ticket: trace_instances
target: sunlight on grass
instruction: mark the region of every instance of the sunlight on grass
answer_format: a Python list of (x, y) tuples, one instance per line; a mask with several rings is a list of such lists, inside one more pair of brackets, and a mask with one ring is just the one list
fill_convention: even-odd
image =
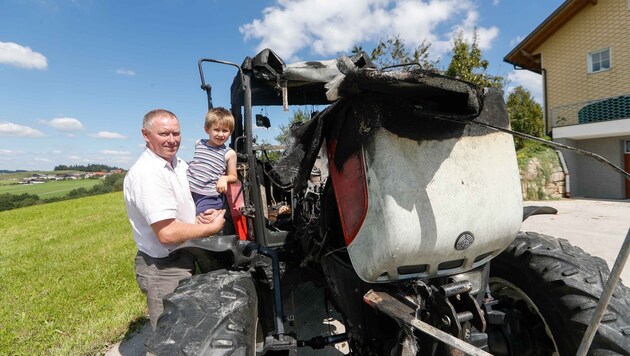
[(3, 247), (0, 251), (0, 354), (18, 355), (23, 354), (96, 354), (124, 334), (130, 324), (145, 314), (146, 305), (133, 276), (133, 260), (136, 249), (126, 215), (122, 194), (120, 192), (0, 212), (0, 243)]
[(79, 180), (74, 180), (52, 181), (40, 184), (20, 185), (21, 184), (4, 185), (0, 185), (0, 194), (7, 193), (17, 195), (24, 194), (24, 193), (37, 195), (42, 199), (64, 196), (74, 189), (82, 188), (89, 189), (98, 184), (102, 184), (103, 181), (98, 179), (81, 179)]

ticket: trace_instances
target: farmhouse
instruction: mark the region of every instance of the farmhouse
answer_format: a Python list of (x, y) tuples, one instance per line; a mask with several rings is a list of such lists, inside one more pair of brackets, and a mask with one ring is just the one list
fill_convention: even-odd
[[(625, 170), (630, 172), (630, 48), (628, 41), (630, 34), (630, 2), (626, 0), (595, 1), (591, 0), (567, 0), (509, 53), (503, 60), (517, 67), (542, 75), (545, 124), (545, 132), (555, 141), (598, 154)], [(573, 196), (616, 199), (630, 198), (630, 182), (614, 171), (606, 168), (599, 162), (572, 152), (563, 152), (570, 176), (566, 189)]]

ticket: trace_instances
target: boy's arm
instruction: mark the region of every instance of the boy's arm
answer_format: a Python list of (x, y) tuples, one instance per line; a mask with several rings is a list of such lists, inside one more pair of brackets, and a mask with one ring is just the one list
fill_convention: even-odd
[(226, 153), (226, 165), (227, 163), (226, 171), (227, 183), (235, 183), (237, 180), (237, 172), (236, 168), (237, 164), (237, 156), (235, 151), (231, 149)]
[(237, 180), (236, 163), (237, 159), (236, 154), (234, 150), (230, 149), (226, 154), (226, 174), (218, 179), (216, 186), (217, 193), (224, 193), (227, 189), (227, 185), (231, 183), (235, 183)]

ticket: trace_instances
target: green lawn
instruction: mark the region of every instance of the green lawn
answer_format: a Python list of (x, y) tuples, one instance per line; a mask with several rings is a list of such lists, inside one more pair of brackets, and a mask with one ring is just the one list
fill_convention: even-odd
[(143, 319), (146, 312), (146, 303), (136, 284), (133, 273), (133, 261), (136, 249), (126, 215), (122, 192), (113, 193), (0, 212), (0, 312), (0, 355), (91, 355), (101, 353), (110, 344), (120, 339), (132, 325)]
[(96, 179), (80, 179), (78, 180), (50, 181), (39, 184), (32, 184), (28, 185), (14, 184), (9, 185), (5, 184), (0, 184), (0, 194), (7, 193), (18, 195), (25, 193), (38, 195), (40, 199), (44, 199), (56, 197), (64, 196), (74, 189), (83, 188), (88, 190), (95, 185), (102, 184), (102, 180)]

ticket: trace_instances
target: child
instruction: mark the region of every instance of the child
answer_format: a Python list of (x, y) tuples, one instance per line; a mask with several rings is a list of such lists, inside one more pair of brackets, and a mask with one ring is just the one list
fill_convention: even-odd
[(196, 206), (196, 213), (200, 214), (208, 209), (223, 209), (223, 199), (222, 194), (227, 190), (228, 184), (237, 182), (236, 163), (236, 152), (224, 144), (229, 139), (234, 128), (234, 118), (229, 110), (222, 108), (213, 108), (206, 113), (204, 129), (210, 138), (198, 140), (195, 145), (195, 149), (193, 159), (190, 163), (187, 172), (191, 193)]

